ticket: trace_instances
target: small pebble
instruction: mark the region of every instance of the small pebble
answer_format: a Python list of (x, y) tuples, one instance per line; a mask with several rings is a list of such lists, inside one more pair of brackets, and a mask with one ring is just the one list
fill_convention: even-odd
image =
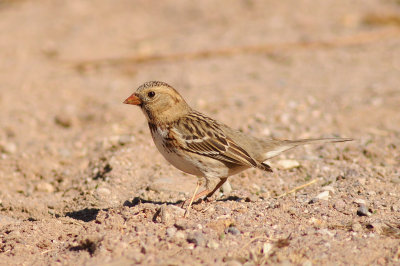
[(116, 146), (119, 144), (120, 137), (116, 135), (115, 136), (111, 136), (104, 140), (109, 143), (106, 144), (110, 144), (110, 145), (115, 147)]
[(134, 137), (132, 136), (126, 135), (122, 135), (124, 136), (120, 136), (118, 140), (118, 143), (121, 145), (125, 145), (134, 141)]
[(200, 232), (196, 232), (188, 235), (187, 240), (189, 243), (193, 243), (194, 244), (197, 246), (205, 246), (206, 241), (203, 234)]
[(400, 184), (400, 178), (392, 178), (390, 181), (395, 184)]
[(210, 214), (215, 212), (215, 210), (214, 206), (210, 205), (209, 207), (205, 209), (206, 214), (207, 213), (211, 213)]
[[(240, 266), (245, 265), (240, 262), (236, 260), (231, 260), (227, 262), (226, 265), (227, 266)], [(253, 265), (255, 264), (251, 264), (249, 265)]]
[(369, 212), (367, 207), (365, 206), (367, 205), (361, 204), (360, 205), (357, 211), (357, 215), (360, 216), (371, 216), (371, 213)]
[(37, 184), (35, 188), (37, 189), (35, 190), (42, 192), (46, 192), (51, 193), (55, 191), (54, 186), (49, 183), (45, 182), (44, 182)]
[(216, 206), (216, 208), (215, 209), (218, 214), (223, 215), (230, 215), (231, 213), (232, 212), (230, 208), (221, 206)]
[(260, 198), (256, 195), (253, 194), (251, 195), (247, 197), (246, 197), (245, 201), (248, 202), (257, 202), (259, 199)]
[(176, 220), (174, 226), (179, 230), (185, 230), (189, 228), (189, 224), (187, 220), (188, 219), (181, 218)]
[(319, 199), (322, 200), (328, 200), (330, 196), (329, 193), (329, 191), (324, 191), (322, 192), (315, 197)]
[(181, 231), (177, 231), (175, 235), (175, 238), (180, 239), (184, 239), (185, 237), (185, 233)]
[(308, 222), (316, 227), (320, 227), (322, 226), (324, 222), (321, 220), (314, 217), (311, 217)]
[(228, 181), (224, 183), (221, 188), (223, 194), (225, 195), (229, 195), (232, 190), (232, 188), (229, 182)]
[(355, 223), (352, 225), (352, 229), (354, 232), (358, 232), (362, 230), (362, 225), (359, 223)]
[(328, 191), (332, 194), (336, 193), (335, 192), (335, 189), (331, 186), (325, 186), (321, 189), (324, 191)]
[(184, 213), (184, 211), (182, 208), (172, 205), (167, 205), (165, 204), (161, 206), (160, 211), (161, 222), (166, 225), (169, 226), (173, 225), (177, 217), (178, 218), (183, 217)]
[(366, 179), (364, 178), (359, 178), (358, 181), (361, 185), (365, 185), (366, 183)]
[(277, 162), (277, 166), (279, 169), (283, 169), (286, 170), (296, 168), (300, 166), (300, 163), (298, 161), (294, 160), (284, 159), (286, 160), (280, 160)]
[(58, 114), (60, 115), (56, 115), (54, 119), (55, 124), (56, 124), (62, 127), (67, 128), (68, 128), (72, 126), (72, 121), (71, 117), (65, 114)]
[(270, 243), (264, 243), (262, 250), (262, 253), (265, 255), (269, 254), (273, 247), (274, 246)]
[(252, 189), (257, 192), (261, 190), (260, 187), (256, 184), (252, 184)]
[(296, 197), (296, 201), (300, 203), (304, 203), (308, 202), (308, 195), (306, 194), (296, 194), (295, 197)]
[(334, 204), (333, 207), (338, 211), (344, 211), (346, 208), (346, 204), (342, 199), (338, 199)]
[(9, 154), (14, 154), (17, 150), (17, 145), (15, 143), (9, 142), (5, 142), (7, 143), (0, 143), (0, 152), (6, 153)]
[(328, 235), (328, 236), (332, 237), (336, 234), (335, 233), (330, 231), (331, 230), (325, 229), (320, 229), (318, 232), (324, 235)]
[(289, 207), (288, 209), (288, 213), (293, 214), (291, 215), (296, 215), (298, 211), (298, 209), (294, 207)]
[(312, 266), (313, 265), (311, 261), (309, 260), (305, 260), (307, 261), (303, 262), (302, 266)]
[(108, 197), (111, 193), (111, 190), (105, 187), (100, 187), (96, 189), (96, 193), (100, 198), (104, 198)]
[(375, 232), (379, 234), (381, 234), (383, 230), (383, 228), (386, 226), (382, 223), (379, 223), (378, 222), (374, 223), (370, 224), (370, 225)]
[(262, 134), (266, 136), (271, 136), (271, 130), (268, 128), (264, 128), (261, 133)]
[(365, 205), (366, 203), (366, 201), (362, 199), (355, 199), (354, 202), (355, 203), (359, 205)]
[(382, 257), (378, 259), (377, 262), (378, 265), (386, 265), (387, 263), (385, 258), (383, 257)]
[(166, 229), (166, 233), (168, 237), (172, 237), (176, 234), (177, 230), (175, 227), (170, 227)]
[(207, 247), (213, 249), (218, 249), (219, 247), (219, 243), (214, 240), (210, 240), (209, 242), (208, 240)]
[(400, 212), (400, 205), (392, 205), (391, 208), (392, 211), (395, 212)]
[(312, 204), (319, 201), (320, 200), (329, 200), (329, 191), (324, 191), (322, 192), (312, 199), (311, 199), (309, 203)]
[(269, 205), (268, 207), (272, 209), (275, 209), (280, 207), (280, 202), (276, 201), (277, 200), (273, 200), (267, 205)]
[(19, 224), (21, 221), (11, 217), (5, 215), (1, 215), (0, 213), (0, 227), (11, 224)]
[(378, 209), (384, 206), (386, 206), (386, 204), (379, 201), (379, 200), (375, 200), (377, 201), (372, 202), (372, 206), (376, 209)]
[(69, 149), (65, 148), (60, 148), (58, 151), (59, 155), (65, 158), (67, 158), (71, 156), (71, 151)]
[(232, 226), (231, 226), (226, 229), (226, 233), (229, 233), (233, 235), (239, 235), (240, 233), (240, 232), (236, 227)]

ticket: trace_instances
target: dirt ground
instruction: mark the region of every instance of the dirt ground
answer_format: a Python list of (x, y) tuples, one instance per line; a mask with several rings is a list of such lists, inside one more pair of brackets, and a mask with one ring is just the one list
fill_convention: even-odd
[[(400, 265), (400, 2), (396, 0), (242, 1), (207, 1), (0, 0), (0, 265), (201, 265), (255, 265), (268, 264), (323, 265), (354, 264)], [(161, 80), (173, 85), (194, 108), (249, 134), (267, 138), (352, 137), (354, 142), (300, 147), (271, 160), (273, 174), (251, 169), (229, 179), (231, 187), (225, 187), (214, 202), (201, 202), (195, 205), (188, 218), (183, 218), (183, 210), (176, 204), (193, 194), (197, 178), (180, 172), (167, 163), (155, 148), (144, 117), (139, 108), (121, 104), (139, 85), (148, 80)]]

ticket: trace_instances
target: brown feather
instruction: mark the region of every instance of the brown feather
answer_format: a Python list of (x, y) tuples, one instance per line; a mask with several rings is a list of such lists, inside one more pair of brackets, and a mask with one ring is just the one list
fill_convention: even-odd
[[(180, 148), (186, 151), (235, 164), (245, 166), (258, 168), (269, 171), (270, 168), (257, 162), (244, 148), (240, 146), (233, 140), (226, 136), (219, 123), (216, 121), (195, 111), (177, 120), (171, 128), (175, 128), (177, 134), (179, 134), (181, 138), (186, 140)], [(196, 133), (196, 138), (189, 140), (188, 136), (192, 136), (192, 129), (188, 128), (187, 124), (191, 125)], [(212, 129), (212, 135), (210, 132)]]

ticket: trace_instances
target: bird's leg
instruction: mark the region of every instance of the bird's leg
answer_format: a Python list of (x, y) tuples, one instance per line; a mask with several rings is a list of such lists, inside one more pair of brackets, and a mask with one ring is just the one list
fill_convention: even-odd
[(220, 181), (212, 191), (206, 195), (206, 199), (212, 196), (222, 185), (226, 182), (228, 178), (222, 178)]
[[(211, 191), (207, 189), (206, 189), (204, 190), (203, 191), (198, 193), (198, 194), (194, 196), (193, 201), (194, 202), (198, 199), (206, 195)], [(183, 207), (188, 204), (189, 204), (192, 199), (191, 197), (190, 199), (187, 199), (186, 202), (185, 200), (181, 206), (182, 207)]]
[[(186, 205), (188, 205), (191, 201), (192, 203), (194, 202), (198, 199), (207, 195), (211, 190), (207, 189), (204, 190), (196, 194), (196, 193), (198, 189), (198, 187), (197, 187), (195, 192), (194, 193), (192, 198), (186, 200), (182, 203), (181, 208), (182, 208)], [(199, 182), (197, 182), (197, 185), (199, 185), (199, 183), (200, 182), (200, 186), (202, 183), (200, 181)]]
[(185, 214), (186, 212), (187, 214), (188, 210), (192, 204), (194, 202), (198, 199), (204, 196), (207, 198), (211, 197), (222, 185), (226, 182), (228, 178), (222, 178), (220, 181), (212, 191), (211, 191), (208, 189), (206, 189), (202, 191), (197, 194), (196, 193), (201, 183), (202, 182), (198, 181), (196, 189), (192, 197), (193, 198), (188, 199), (182, 203), (181, 207), (183, 208), (185, 205), (189, 204), (189, 206), (187, 208)]
[[(196, 188), (191, 199), (190, 200), (189, 204), (186, 209), (184, 214), (184, 218), (185, 216), (186, 218), (189, 213), (189, 211), (193, 202), (197, 195), (196, 194), (201, 184), (201, 182), (202, 181), (198, 180)], [(185, 205), (186, 200), (184, 203)]]

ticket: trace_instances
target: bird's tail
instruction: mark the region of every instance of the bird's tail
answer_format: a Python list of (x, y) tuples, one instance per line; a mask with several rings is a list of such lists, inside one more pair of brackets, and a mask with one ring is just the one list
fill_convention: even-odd
[(266, 148), (267, 152), (264, 153), (265, 160), (272, 158), (286, 151), (301, 145), (312, 144), (322, 144), (327, 143), (344, 142), (351, 141), (354, 139), (348, 138), (323, 138), (319, 139), (312, 139), (290, 140), (276, 140), (264, 142), (266, 143)]

